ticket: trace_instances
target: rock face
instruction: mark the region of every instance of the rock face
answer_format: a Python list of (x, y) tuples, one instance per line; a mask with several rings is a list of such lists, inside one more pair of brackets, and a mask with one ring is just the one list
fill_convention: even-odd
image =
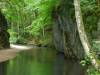
[(67, 58), (83, 59), (84, 57), (84, 50), (81, 43), (79, 36), (77, 27), (76, 23), (75, 18), (72, 19), (70, 15), (70, 14), (74, 9), (73, 0), (62, 0), (62, 2), (59, 7), (53, 10), (53, 14), (54, 24), (53, 28), (54, 38), (54, 42), (55, 46), (59, 52), (64, 52)]
[(11, 47), (10, 46), (9, 39), (10, 36), (8, 32), (7, 31), (7, 22), (4, 16), (1, 12), (0, 10), (0, 49), (7, 48)]

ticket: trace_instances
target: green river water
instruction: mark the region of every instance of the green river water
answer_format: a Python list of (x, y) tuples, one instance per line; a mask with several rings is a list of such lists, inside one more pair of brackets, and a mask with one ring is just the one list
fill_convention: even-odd
[(58, 54), (57, 55), (56, 50), (52, 49), (42, 48), (38, 49), (40, 48), (36, 49), (34, 49), (20, 52), (14, 59), (7, 61), (3, 63), (1, 63), (0, 74), (1, 75), (85, 75), (85, 71), (84, 70), (77, 61), (70, 61), (65, 59), (63, 54), (61, 53), (62, 54)]

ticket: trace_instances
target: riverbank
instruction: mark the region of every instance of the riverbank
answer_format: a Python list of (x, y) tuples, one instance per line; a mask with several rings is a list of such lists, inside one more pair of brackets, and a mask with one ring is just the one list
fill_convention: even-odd
[(13, 48), (21, 50), (28, 50), (36, 47), (37, 46), (29, 45), (22, 45), (14, 44), (10, 44), (10, 47)]
[[(10, 60), (16, 57), (17, 54), (22, 51), (34, 49), (40, 48), (37, 46), (32, 45), (28, 45), (14, 44), (10, 44), (10, 48), (8, 49), (0, 50), (0, 62), (4, 62), (5, 61)], [(42, 47), (41, 46), (41, 48), (42, 48)]]
[(0, 62), (4, 62), (5, 61), (10, 60), (16, 57), (18, 53), (25, 50), (29, 50), (35, 48), (35, 46), (31, 46), (21, 45), (14, 44), (10, 44), (10, 47), (12, 48), (0, 50)]

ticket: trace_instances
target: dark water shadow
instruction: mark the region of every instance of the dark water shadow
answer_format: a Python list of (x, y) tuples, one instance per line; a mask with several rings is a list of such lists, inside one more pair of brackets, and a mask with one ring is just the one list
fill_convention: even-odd
[(65, 67), (64, 65), (65, 71), (64, 75), (86, 75), (86, 68), (81, 65), (79, 61), (66, 59), (65, 62)]
[(0, 75), (6, 75), (7, 71), (7, 65), (8, 61), (0, 63)]
[(61, 54), (57, 54), (54, 62), (54, 75), (64, 75), (64, 54), (60, 53)]
[(86, 75), (86, 68), (81, 65), (79, 61), (72, 59), (66, 59), (64, 55), (65, 54), (60, 53), (62, 54), (57, 54), (55, 59), (54, 66), (54, 75)]

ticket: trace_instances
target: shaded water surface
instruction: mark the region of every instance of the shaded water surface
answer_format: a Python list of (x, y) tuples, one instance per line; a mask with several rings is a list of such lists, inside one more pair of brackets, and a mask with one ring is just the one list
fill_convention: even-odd
[(40, 49), (36, 49), (25, 51), (22, 52), (17, 55), (18, 56), (13, 59), (14, 60), (10, 60), (5, 64), (6, 63), (1, 63), (0, 68), (0, 73), (3, 73), (1, 74), (0, 75), (85, 75), (85, 71), (83, 67), (75, 61), (72, 61), (64, 59), (64, 55), (62, 54), (57, 54), (55, 50), (51, 49), (42, 48)]

